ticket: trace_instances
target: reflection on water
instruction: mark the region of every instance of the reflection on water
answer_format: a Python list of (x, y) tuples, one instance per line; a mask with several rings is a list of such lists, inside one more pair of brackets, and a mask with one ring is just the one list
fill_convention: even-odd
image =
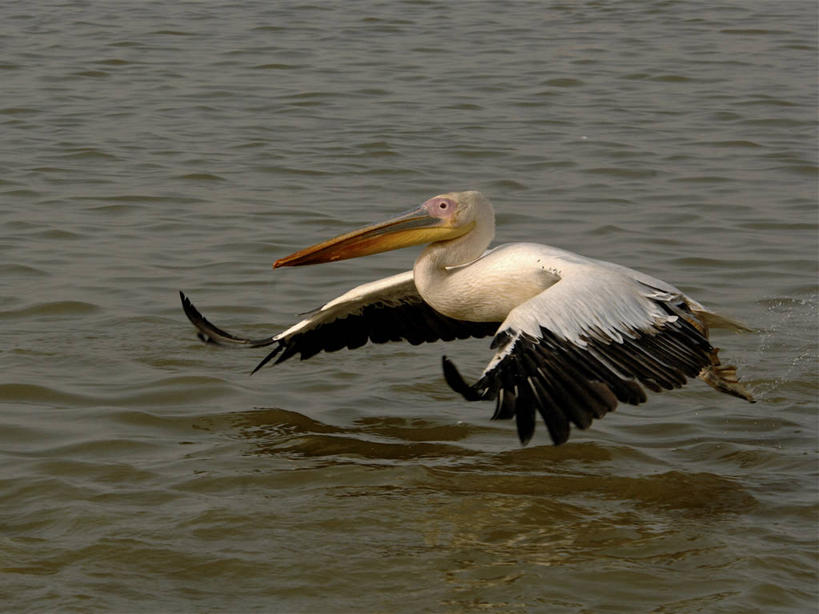
[[(736, 482), (715, 474), (657, 470), (640, 477), (616, 475), (619, 467), (631, 472), (637, 456), (644, 467), (652, 465), (646, 454), (636, 454), (629, 448), (611, 449), (592, 442), (570, 446), (540, 446), (489, 454), (449, 443), (467, 438), (476, 427), (464, 425), (437, 425), (421, 420), (368, 417), (354, 427), (333, 427), (292, 411), (268, 409), (230, 415), (239, 433), (251, 443), (254, 454), (316, 458), (326, 457), (334, 464), (350, 462), (372, 467), (388, 464), (395, 467), (409, 464), (424, 467), (424, 487), (449, 496), (464, 494), (569, 497), (577, 493), (595, 498), (635, 500), (643, 508), (674, 510), (690, 515), (730, 513), (751, 508), (756, 501)], [(404, 437), (409, 428), (413, 432), (411, 441)]]
[[(333, 532), (366, 533), (372, 555), (390, 561), (390, 566), (407, 566), (406, 557), (423, 557), (444, 588), (436, 594), (442, 605), (468, 609), (484, 607), (523, 612), (533, 600), (569, 608), (593, 598), (601, 603), (611, 598), (610, 583), (628, 581), (627, 599), (659, 579), (653, 576), (636, 580), (628, 570), (636, 565), (663, 568), (670, 565), (687, 570), (693, 581), (705, 583), (700, 596), (684, 600), (694, 608), (725, 597), (707, 590), (715, 575), (741, 562), (742, 554), (713, 536), (714, 527), (729, 525), (758, 507), (757, 499), (735, 480), (713, 473), (670, 470), (628, 447), (611, 447), (592, 442), (562, 447), (540, 446), (485, 454), (453, 443), (468, 440), (471, 427), (371, 416), (352, 427), (336, 428), (291, 411), (272, 409), (231, 414), (236, 431), (248, 441), (250, 454), (299, 459), (302, 486), (309, 492), (320, 468), (333, 472), (334, 482), (314, 503), (320, 508), (329, 505), (321, 499), (331, 498)], [(597, 579), (580, 596), (554, 579), (581, 570)], [(361, 527), (375, 520), (357, 510), (378, 510), (378, 533)], [(391, 551), (383, 544), (397, 540), (410, 544), (409, 550)], [(412, 425), (418, 426), (411, 442), (402, 436)], [(356, 465), (359, 471), (339, 473), (339, 466)], [(635, 465), (655, 469), (642, 475), (635, 475)], [(483, 597), (473, 603), (476, 592)]]

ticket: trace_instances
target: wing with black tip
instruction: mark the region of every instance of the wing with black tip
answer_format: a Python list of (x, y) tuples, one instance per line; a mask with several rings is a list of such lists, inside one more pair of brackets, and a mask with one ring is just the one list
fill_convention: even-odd
[(468, 322), (444, 316), (425, 303), (418, 293), (413, 278), (412, 270), (404, 273), (359, 286), (331, 301), (288, 329), (272, 337), (257, 339), (244, 338), (227, 332), (210, 323), (181, 292), (184, 311), (197, 330), (200, 338), (208, 342), (249, 347), (274, 346), (271, 352), (257, 365), (253, 373), (275, 358), (277, 364), (297, 354), (306, 359), (322, 351), (331, 352), (346, 348), (357, 348), (369, 342), (407, 341), (414, 345), (427, 342), (492, 336), (500, 323)]

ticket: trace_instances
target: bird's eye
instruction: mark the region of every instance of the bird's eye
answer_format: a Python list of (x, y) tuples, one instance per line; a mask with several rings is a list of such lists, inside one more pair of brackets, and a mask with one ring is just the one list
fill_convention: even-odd
[(442, 210), (447, 208), (448, 207), (448, 203), (444, 201), (443, 201), (439, 203), (439, 208), (442, 209)]

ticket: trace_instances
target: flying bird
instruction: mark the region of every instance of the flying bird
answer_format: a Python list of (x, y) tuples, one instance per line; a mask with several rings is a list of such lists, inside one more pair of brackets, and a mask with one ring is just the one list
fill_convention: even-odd
[(488, 249), (496, 231), (493, 205), (478, 191), (442, 194), (395, 218), (332, 238), (275, 261), (274, 268), (322, 263), (369, 255), (419, 244), (428, 244), (409, 271), (361, 285), (330, 301), (285, 331), (270, 337), (252, 340), (231, 334), (210, 323), (181, 291), (182, 307), (203, 341), (249, 347), (274, 346), (253, 372), (274, 360), (276, 365), (299, 353), (302, 360), (321, 352), (360, 347), (369, 342), (407, 341), (411, 344), (490, 336), (493, 355), (477, 382), (468, 385), (451, 360), (443, 356), (443, 374), (450, 387), (469, 401), (495, 400), (493, 419), (515, 419), (520, 442), (525, 445), (532, 438), (539, 413), (555, 446), (568, 440), (571, 425), (583, 429), (615, 408), (619, 402), (637, 405), (647, 400), (644, 388), (656, 392), (678, 388), (696, 376), (717, 390), (754, 402), (739, 380), (734, 366), (721, 364), (717, 350), (709, 341), (709, 327), (749, 330), (741, 324), (712, 312), (668, 283), (629, 268), (536, 243), (511, 243)]

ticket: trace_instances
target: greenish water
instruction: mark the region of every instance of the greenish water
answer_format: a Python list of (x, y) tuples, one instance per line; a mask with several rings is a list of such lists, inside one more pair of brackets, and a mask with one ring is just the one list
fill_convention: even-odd
[[(511, 2), (501, 11), (493, 3), (138, 3), (132, 6), (72, 1), (57, 4), (8, 2), (0, 6), (0, 422), (0, 599), (7, 611), (144, 612), (808, 612), (817, 606), (817, 462), (817, 8), (813, 2)], [(402, 211), (439, 192), (479, 188), (498, 210), (498, 241), (538, 241), (630, 266), (674, 283), (708, 306), (750, 324), (755, 334), (717, 336), (722, 355), (735, 363), (760, 402), (752, 405), (715, 393), (700, 382), (614, 413), (555, 449), (541, 427), (527, 449), (518, 447), (513, 424), (490, 422), (491, 404), (465, 404), (443, 383), (439, 357), (445, 352), (474, 377), (491, 357), (486, 340), (424, 346), (372, 346), (284, 364), (248, 377), (263, 353), (200, 345), (177, 303), (182, 288), (212, 321), (246, 335), (268, 335), (353, 285), (410, 268), (416, 250), (317, 267), (271, 271), (273, 260), (323, 238)]]

